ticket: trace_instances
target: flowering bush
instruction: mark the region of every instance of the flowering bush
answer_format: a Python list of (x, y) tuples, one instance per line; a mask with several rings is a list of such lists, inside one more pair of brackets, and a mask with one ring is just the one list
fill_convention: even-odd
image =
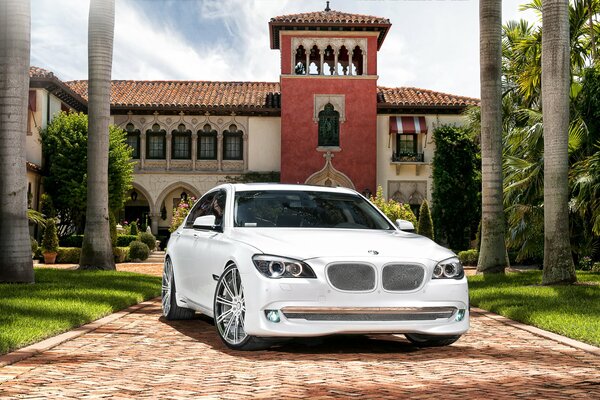
[(592, 258), (588, 256), (583, 256), (579, 261), (578, 269), (584, 271), (588, 271), (592, 270), (593, 262)]
[(391, 221), (395, 223), (397, 219), (401, 219), (406, 220), (412, 222), (416, 227), (417, 223), (416, 217), (408, 204), (403, 204), (396, 201), (392, 199), (386, 201), (383, 195), (383, 190), (381, 186), (378, 186), (377, 192), (375, 197), (371, 196), (370, 201), (382, 211)]
[(196, 199), (194, 197), (182, 198), (177, 206), (177, 207), (173, 209), (173, 215), (171, 223), (169, 230), (170, 232), (174, 232), (183, 222), (186, 217), (190, 211)]

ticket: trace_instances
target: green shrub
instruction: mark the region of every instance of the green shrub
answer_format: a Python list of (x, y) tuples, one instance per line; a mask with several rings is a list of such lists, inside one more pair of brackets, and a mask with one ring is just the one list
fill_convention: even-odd
[(53, 218), (56, 216), (56, 212), (54, 207), (53, 202), (49, 194), (45, 193), (41, 195), (40, 202), (40, 212), (45, 216), (43, 217), (47, 219), (49, 218)]
[(127, 247), (129, 246), (131, 242), (137, 240), (137, 236), (133, 235), (117, 235), (116, 247)]
[(73, 247), (59, 247), (57, 252), (56, 263), (69, 264), (75, 264), (79, 263), (81, 252), (81, 248)]
[(83, 235), (72, 235), (63, 238), (59, 240), (59, 243), (61, 247), (82, 247), (83, 237)]
[(593, 268), (593, 263), (592, 258), (588, 256), (583, 256), (579, 261), (578, 265), (578, 269), (582, 271), (589, 271)]
[(32, 256), (35, 256), (39, 249), (39, 245), (36, 239), (32, 237), (30, 237), (31, 247)]
[(148, 247), (150, 251), (151, 251), (155, 250), (156, 244), (156, 237), (150, 233), (147, 232), (143, 232), (139, 234), (139, 241), (146, 244)]
[(41, 246), (43, 252), (58, 252), (59, 245), (56, 227), (56, 223), (54, 218), (49, 218), (46, 222), (46, 226)]
[(592, 272), (595, 273), (600, 273), (600, 262), (595, 262), (592, 267)]
[(383, 195), (383, 190), (381, 186), (378, 186), (377, 192), (375, 197), (371, 197), (371, 202), (377, 207), (395, 224), (397, 219), (401, 219), (412, 222), (416, 227), (417, 223), (416, 217), (408, 204), (399, 203), (392, 199), (386, 200)]
[(419, 217), (417, 233), (420, 235), (427, 237), (433, 240), (434, 238), (433, 223), (430, 212), (429, 207), (427, 200), (424, 200), (421, 205), (419, 212)]
[(150, 251), (147, 245), (137, 240), (131, 242), (129, 248), (129, 255), (132, 260), (137, 260), (142, 261), (146, 260), (149, 256)]
[(129, 247), (114, 247), (113, 250), (115, 257), (115, 262), (117, 263), (121, 263), (129, 261)]
[(130, 226), (130, 235), (137, 236), (138, 232), (137, 222), (133, 221)]
[(463, 265), (473, 266), (477, 266), (479, 254), (478, 250), (474, 249), (469, 249), (471, 250), (462, 251), (458, 253), (458, 257), (460, 261)]

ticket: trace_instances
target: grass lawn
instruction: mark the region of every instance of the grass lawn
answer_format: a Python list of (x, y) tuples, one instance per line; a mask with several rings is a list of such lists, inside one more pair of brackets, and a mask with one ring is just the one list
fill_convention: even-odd
[(567, 286), (540, 286), (541, 280), (541, 271), (527, 271), (529, 272), (510, 273), (505, 276), (491, 276), (486, 277), (479, 275), (469, 277), (470, 298), (473, 305), (509, 318), (600, 347), (600, 278), (600, 274), (577, 271), (579, 285)]
[(161, 278), (134, 273), (111, 271), (78, 271), (40, 268), (35, 270), (35, 284), (0, 284), (0, 355), (79, 326), (160, 294)]

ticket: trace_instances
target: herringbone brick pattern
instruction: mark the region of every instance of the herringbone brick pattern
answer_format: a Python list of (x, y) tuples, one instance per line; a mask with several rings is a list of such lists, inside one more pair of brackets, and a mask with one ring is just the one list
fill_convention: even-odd
[(250, 352), (232, 352), (219, 341), (210, 319), (200, 316), (191, 321), (167, 322), (160, 315), (160, 303), (156, 301), (148, 306), (36, 356), (0, 369), (0, 398), (147, 398), (176, 399), (201, 397), (230, 399), (247, 398), (380, 398), (384, 399), (415, 398), (537, 398), (541, 399), (600, 398), (600, 357), (534, 335), (478, 314), (473, 315), (471, 331), (454, 345), (444, 348), (418, 350), (399, 336), (345, 336), (286, 342), (268, 351)]

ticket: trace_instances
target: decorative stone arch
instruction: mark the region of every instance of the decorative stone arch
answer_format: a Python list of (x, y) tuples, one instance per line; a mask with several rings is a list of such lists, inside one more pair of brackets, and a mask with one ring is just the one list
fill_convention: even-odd
[(183, 188), (181, 189), (188, 191), (192, 195), (199, 199), (201, 193), (194, 187), (190, 184), (182, 181), (178, 181), (169, 185), (163, 189), (154, 204), (154, 209), (160, 211), (163, 202), (168, 194), (178, 188)]
[(345, 112), (345, 94), (314, 94), (314, 104), (313, 121), (318, 124), (319, 120), (319, 113), (324, 110), (324, 109), (327, 104), (331, 104), (338, 113), (339, 111), (339, 119), (340, 123), (344, 123), (346, 119)]
[(160, 211), (155, 207), (155, 203), (149, 191), (142, 186), (141, 184), (134, 182), (132, 184), (132, 189), (140, 193), (147, 199), (150, 212), (150, 213), (154, 213)]
[(335, 187), (340, 186), (355, 189), (354, 184), (348, 176), (333, 167), (331, 160), (334, 156), (331, 152), (328, 152), (323, 155), (326, 160), (324, 167), (307, 178), (304, 184)]

